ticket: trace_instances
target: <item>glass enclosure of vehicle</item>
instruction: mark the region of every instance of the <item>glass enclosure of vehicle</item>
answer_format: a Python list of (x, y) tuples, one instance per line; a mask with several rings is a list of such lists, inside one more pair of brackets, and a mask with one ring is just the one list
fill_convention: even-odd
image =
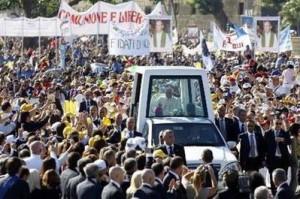
[(225, 144), (221, 137), (216, 128), (213, 124), (207, 123), (171, 123), (167, 124), (163, 123), (165, 124), (155, 124), (153, 125), (152, 134), (152, 139), (153, 137), (152, 143), (156, 146), (159, 142), (159, 132), (163, 130), (169, 129), (173, 130), (176, 139), (175, 143), (184, 146), (225, 146)]
[(165, 76), (152, 76), (150, 79), (148, 99), (147, 106), (147, 116), (150, 117), (207, 117), (207, 109), (206, 105), (204, 91), (201, 76)]

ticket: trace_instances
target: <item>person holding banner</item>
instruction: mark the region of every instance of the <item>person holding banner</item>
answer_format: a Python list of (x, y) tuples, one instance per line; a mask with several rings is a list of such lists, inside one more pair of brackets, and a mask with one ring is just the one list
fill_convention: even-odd
[(278, 46), (277, 34), (276, 33), (272, 31), (272, 25), (270, 21), (264, 21), (263, 24), (263, 31), (259, 39), (259, 47), (262, 48), (269, 48), (276, 49)]
[(172, 45), (172, 41), (170, 36), (170, 32), (166, 31), (166, 29), (165, 24), (163, 20), (154, 20), (154, 21), (151, 25), (152, 32), (151, 34), (151, 38), (150, 42), (152, 49), (156, 49), (158, 50), (167, 48)]

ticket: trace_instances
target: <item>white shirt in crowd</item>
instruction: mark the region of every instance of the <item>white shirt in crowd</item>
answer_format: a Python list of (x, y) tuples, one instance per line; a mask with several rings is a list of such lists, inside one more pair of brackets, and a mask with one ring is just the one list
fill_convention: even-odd
[(294, 69), (293, 69), (287, 68), (289, 69), (285, 69), (282, 74), (283, 80), (283, 84), (294, 84), (296, 76), (296, 73)]
[(41, 155), (37, 155), (33, 154), (29, 157), (24, 159), (25, 162), (27, 167), (30, 169), (35, 169), (39, 171), (41, 170), (42, 164), (43, 162), (40, 156)]
[[(251, 157), (252, 147), (254, 147), (255, 151), (254, 156), (251, 158), (256, 158), (258, 155), (256, 140), (255, 133), (249, 133), (248, 131), (247, 135), (248, 133), (248, 137), (250, 146), (249, 157)], [(253, 139), (253, 145), (255, 146), (251, 146), (252, 141)]]

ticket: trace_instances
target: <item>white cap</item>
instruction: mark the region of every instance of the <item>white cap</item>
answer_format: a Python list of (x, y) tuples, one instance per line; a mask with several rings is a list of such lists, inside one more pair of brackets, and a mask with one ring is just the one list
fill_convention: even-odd
[(251, 88), (251, 84), (249, 83), (244, 83), (242, 87), (245, 89), (250, 88)]
[(98, 166), (99, 170), (105, 170), (107, 168), (106, 164), (104, 160), (99, 159), (95, 161), (94, 164), (96, 164)]

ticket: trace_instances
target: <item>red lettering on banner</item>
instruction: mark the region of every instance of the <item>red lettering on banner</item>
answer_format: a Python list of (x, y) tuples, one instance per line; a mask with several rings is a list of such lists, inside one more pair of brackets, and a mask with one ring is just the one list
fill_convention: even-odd
[(115, 22), (115, 21), (117, 14), (116, 12), (111, 12), (110, 15), (110, 20), (114, 22)]
[(114, 12), (108, 13), (110, 12), (96, 12), (90, 13), (83, 15), (76, 15), (64, 10), (60, 10), (57, 16), (61, 19), (66, 19), (64, 18), (70, 19), (71, 24), (80, 25), (88, 24), (103, 23), (107, 23), (108, 21), (112, 21), (122, 23), (129, 23), (129, 22), (141, 24), (142, 22), (143, 16), (141, 13), (134, 11)]
[(142, 15), (139, 13), (135, 11), (126, 11), (122, 13), (121, 11), (119, 14), (119, 21), (120, 23), (131, 22), (141, 24), (142, 22)]

